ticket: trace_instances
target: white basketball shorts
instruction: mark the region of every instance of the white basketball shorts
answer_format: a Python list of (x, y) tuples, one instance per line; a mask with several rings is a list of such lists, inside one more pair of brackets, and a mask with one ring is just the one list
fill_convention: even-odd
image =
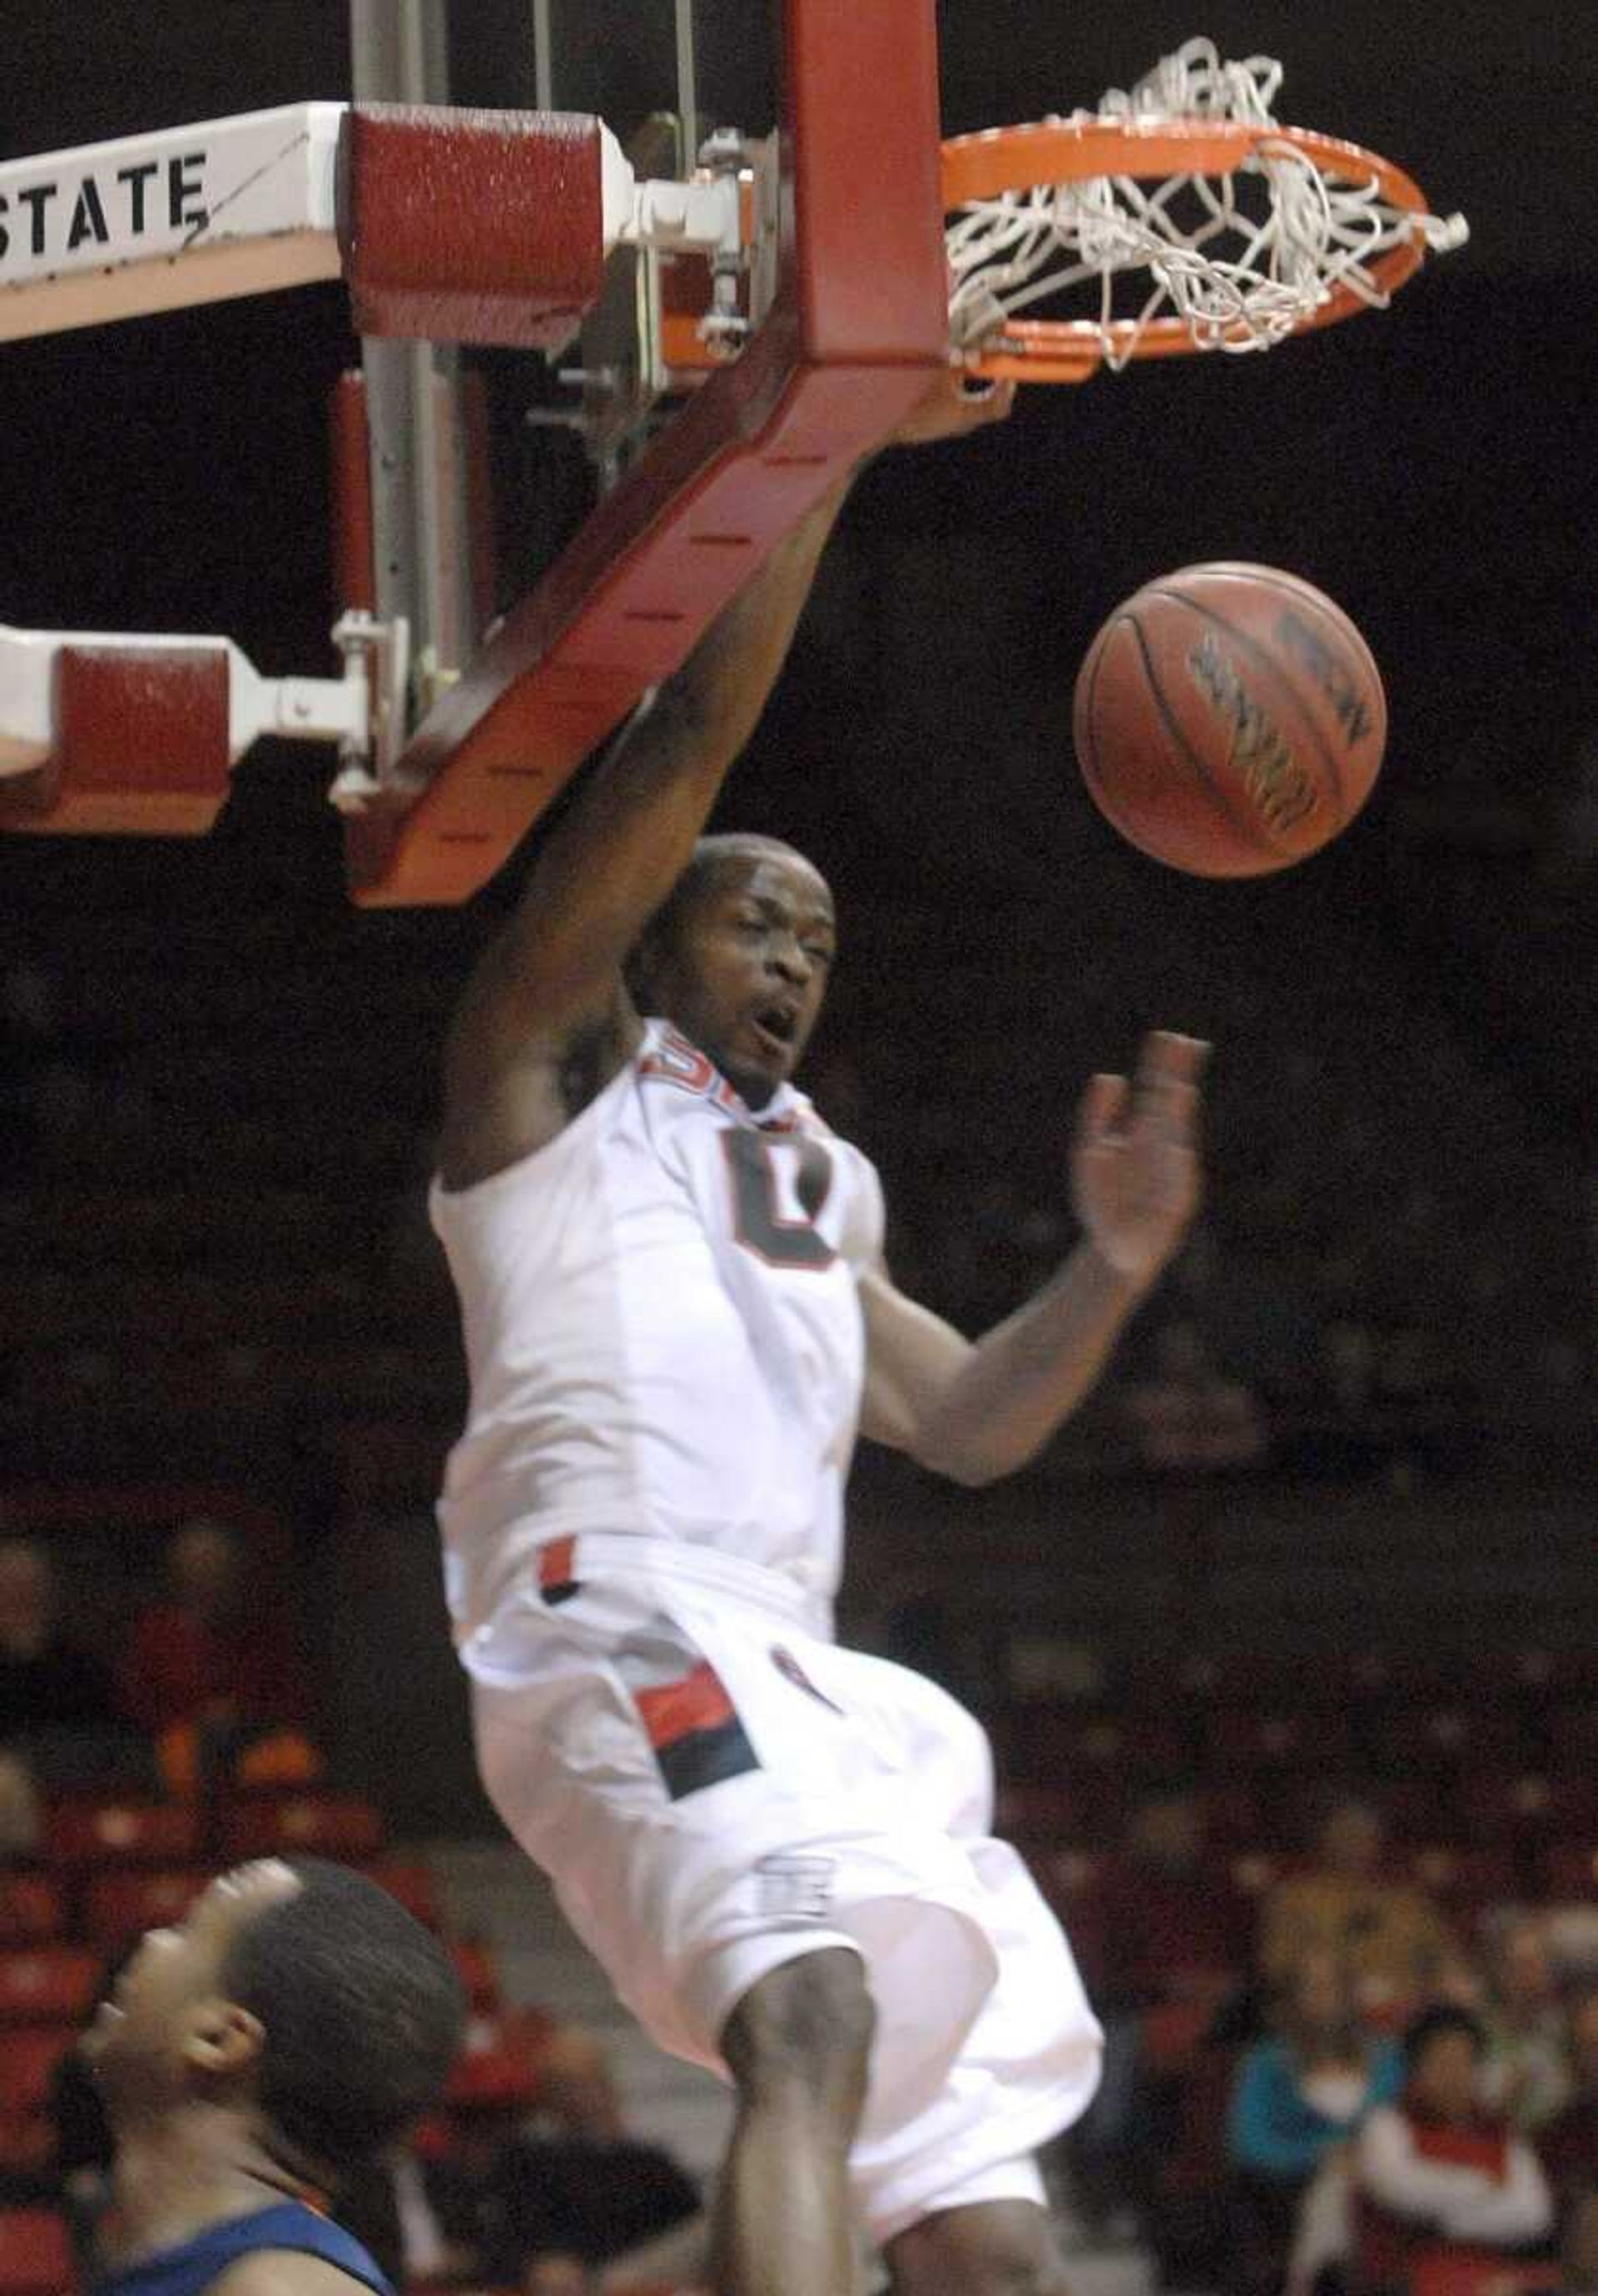
[[(617, 1538), (578, 1538), (545, 1547), (542, 1593), (473, 1636), (466, 1647), (481, 1776), (511, 1833), (550, 1877), (561, 1906), (627, 2005), (663, 2048), (725, 2076), (717, 2037), (749, 1987), (778, 1964), (821, 1948), (847, 1947), (864, 1956), (878, 2017), (868, 2096), (850, 2167), (863, 2223), (878, 2244), (939, 2209), (981, 2198), (1041, 2196), (1030, 2152), (1083, 2112), (1097, 2084), (1102, 2039), (1065, 1939), (1013, 1849), (991, 1838), (992, 1769), (985, 1734), (951, 1697), (910, 1671), (807, 1633), (799, 1602), (754, 1598), (784, 1582), (747, 1570), (736, 1594), (656, 1567), (612, 1574)], [(604, 1550), (606, 1567), (589, 1573), (585, 1550)]]

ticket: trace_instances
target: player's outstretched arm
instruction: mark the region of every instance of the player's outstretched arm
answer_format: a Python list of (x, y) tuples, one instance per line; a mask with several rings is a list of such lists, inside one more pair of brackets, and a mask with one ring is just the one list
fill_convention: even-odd
[(1056, 1275), (1015, 1314), (973, 1344), (895, 1289), (882, 1272), (867, 1277), (861, 1287), (869, 1359), (863, 1431), (965, 1483), (984, 1483), (1013, 1471), (1030, 1459), (1094, 1387), (1127, 1321), (1176, 1251), (1200, 1201), (1199, 1078), (1207, 1047), (1192, 1038), (1157, 1031), (1144, 1044), (1135, 1079), (1096, 1076), (1085, 1095), (1072, 1153), (1073, 1201), (1085, 1234)]
[[(682, 668), (661, 686), (587, 773), (538, 853), (517, 909), (481, 958), (457, 1010), (447, 1050), (441, 1166), (447, 1186), (466, 1187), (525, 1156), (555, 1135), (636, 1050), (640, 1024), (623, 988), (622, 965), (643, 928), (686, 866), (727, 772), (752, 733), (781, 669), (849, 480), (834, 486), (711, 626)], [(977, 400), (942, 381), (898, 434), (904, 444), (957, 436), (1002, 416), (1011, 401), (1004, 390)]]

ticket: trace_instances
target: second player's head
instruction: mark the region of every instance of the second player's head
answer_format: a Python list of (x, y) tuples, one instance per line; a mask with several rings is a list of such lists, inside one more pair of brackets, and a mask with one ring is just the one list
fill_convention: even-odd
[(691, 864), (641, 939), (629, 972), (642, 1007), (667, 1019), (710, 1058), (751, 1107), (759, 1109), (793, 1073), (819, 1016), (836, 947), (836, 922), (831, 892), (816, 868), (794, 849), (771, 838), (738, 833), (701, 839)]
[(83, 2042), (119, 2139), (189, 2117), (225, 2144), (235, 2131), (311, 2180), (335, 2183), (403, 2131), (435, 2101), (463, 2036), (463, 2001), (455, 1970), (438, 1943), (389, 1895), (355, 1872), (324, 1862), (264, 1860), (240, 1867), (211, 1884), (180, 1926), (151, 1931), (127, 1964)]

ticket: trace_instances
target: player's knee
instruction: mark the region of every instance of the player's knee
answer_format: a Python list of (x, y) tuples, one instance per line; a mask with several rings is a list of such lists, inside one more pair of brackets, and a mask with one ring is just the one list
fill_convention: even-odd
[(996, 2257), (975, 2267), (963, 2286), (963, 2296), (1067, 2296), (1066, 2286), (1056, 2268), (1028, 2257)]
[(969, 2283), (970, 2296), (1066, 2296), (1066, 2284), (1055, 2262), (1033, 2254), (997, 2253), (979, 2263)]
[(932, 2254), (921, 2259), (922, 2269), (896, 2270), (891, 2284), (895, 2296), (947, 2296), (957, 2288), (960, 2296), (1068, 2296), (1067, 2285), (1057, 2266), (1030, 2255), (996, 2251), (979, 2256), (963, 2255), (954, 2266), (939, 2255)]
[(723, 2051), (741, 2095), (749, 2100), (779, 2090), (798, 2090), (821, 2102), (858, 2103), (864, 2095), (875, 2013), (861, 1959), (847, 1948), (826, 1948), (782, 1964), (752, 1987), (733, 2010), (722, 2036)]
[(1045, 2210), (1023, 2204), (997, 2203), (963, 2208), (924, 2219), (889, 2244), (888, 2257), (893, 2296), (1067, 2296), (1067, 2284)]

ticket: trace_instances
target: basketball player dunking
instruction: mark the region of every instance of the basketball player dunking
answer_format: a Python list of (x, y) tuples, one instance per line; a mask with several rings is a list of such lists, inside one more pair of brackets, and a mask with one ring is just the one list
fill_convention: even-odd
[(103, 2096), (116, 2144), (111, 2232), (98, 2238), (107, 2267), (94, 2296), (356, 2296), (356, 2286), (393, 2296), (372, 2256), (328, 2214), (343, 2180), (369, 2171), (380, 2152), (434, 2103), (462, 2037), (465, 2013), (457, 1978), (440, 1946), (391, 1897), (356, 1873), (316, 1861), (264, 1860), (224, 1875), (205, 1892), (181, 1927), (151, 1932), (130, 1961), (81, 2045)]
[[(826, 1128), (790, 1081), (822, 1006), (836, 930), (827, 884), (791, 847), (745, 835), (695, 840), (778, 673), (844, 488), (788, 540), (585, 781), (463, 995), (447, 1054), (445, 1128), (432, 1209), (461, 1297), (472, 1399), (440, 1501), (447, 1578), (488, 1792), (628, 2005), (664, 2047), (731, 2075), (736, 2125), (717, 2204), (715, 2276), (724, 2296), (843, 2296), (854, 2284), (850, 2196), (902, 2292), (956, 2296), (1060, 2286), (1032, 2151), (1082, 2110), (1095, 2087), (1101, 2039), (1066, 1944), (1012, 1849), (990, 1839), (990, 1759), (977, 1724), (932, 1685), (831, 1641), (843, 1487), (856, 1427), (964, 1481), (986, 1481), (1025, 1463), (1090, 1389), (1128, 1315), (1176, 1249), (1197, 1201), (1195, 1043), (1151, 1037), (1135, 1083), (1096, 1078), (1080, 1116), (1071, 1167), (1083, 1242), (1037, 1298), (974, 1346), (896, 1290), (882, 1262), (882, 1204), (872, 1166)], [(941, 383), (903, 431), (907, 443), (955, 436), (1005, 412), (1007, 395), (975, 402)]]

